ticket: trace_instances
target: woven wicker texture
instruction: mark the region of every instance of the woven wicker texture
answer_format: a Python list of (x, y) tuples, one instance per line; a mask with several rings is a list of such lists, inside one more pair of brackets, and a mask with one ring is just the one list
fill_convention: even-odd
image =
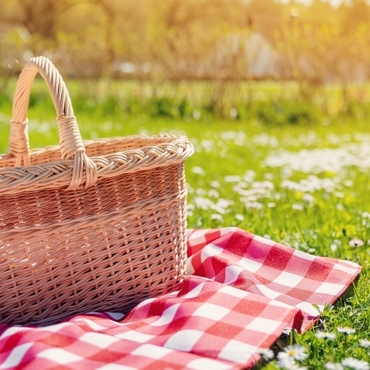
[[(59, 73), (50, 61), (42, 56), (30, 59), (20, 74), (15, 93), (9, 141), (9, 154), (0, 155), (0, 322), (15, 324), (50, 324), (77, 313), (102, 310), (126, 312), (144, 299), (176, 289), (184, 277), (186, 258), (186, 189), (184, 162), (193, 152), (193, 146), (185, 136), (160, 135), (149, 137), (143, 135), (88, 141), (82, 141), (67, 89)], [(61, 145), (30, 151), (26, 116), (32, 82), (38, 72), (48, 85), (56, 109)]]

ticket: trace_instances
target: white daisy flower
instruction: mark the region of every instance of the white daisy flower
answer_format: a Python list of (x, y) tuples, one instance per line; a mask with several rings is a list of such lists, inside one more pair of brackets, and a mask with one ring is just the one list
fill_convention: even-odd
[(210, 216), (211, 220), (213, 220), (222, 221), (223, 219), (222, 215), (220, 214), (211, 214)]
[(293, 204), (292, 207), (294, 210), (302, 210), (305, 208), (300, 204)]
[(244, 216), (241, 214), (236, 214), (235, 217), (236, 220), (240, 221), (244, 221)]
[(360, 346), (364, 348), (370, 348), (370, 341), (366, 339), (361, 339), (359, 342)]
[(192, 172), (199, 175), (204, 176), (206, 173), (206, 171), (202, 168), (198, 166), (194, 166), (192, 169)]
[(268, 361), (273, 359), (274, 357), (274, 353), (271, 349), (267, 348), (267, 349), (260, 348), (258, 351), (258, 352), (265, 361)]
[(305, 349), (304, 347), (297, 344), (293, 345), (291, 345), (284, 348), (283, 351), (278, 353), (278, 359), (282, 359), (289, 358), (292, 360), (296, 360), (300, 361), (306, 359), (308, 355), (306, 354)]
[(330, 370), (343, 370), (343, 367), (341, 363), (337, 363), (329, 362), (325, 364), (325, 369)]
[(333, 333), (322, 331), (318, 331), (320, 332), (315, 333), (315, 336), (318, 338), (323, 339), (327, 339), (331, 340), (335, 339), (336, 335)]
[[(282, 357), (284, 358), (279, 358), (277, 362), (278, 367), (285, 370), (307, 370), (307, 368), (305, 367), (301, 367), (295, 362), (293, 358), (287, 357)], [(281, 351), (279, 354), (282, 353)]]
[(343, 333), (349, 335), (349, 334), (353, 334), (357, 331), (355, 329), (347, 327), (338, 327), (337, 330), (338, 332)]
[(355, 238), (354, 238), (349, 241), (349, 245), (354, 248), (360, 247), (364, 245), (364, 243), (361, 239)]
[(370, 370), (370, 366), (367, 362), (350, 357), (343, 360), (342, 360), (341, 364), (345, 367), (355, 370)]

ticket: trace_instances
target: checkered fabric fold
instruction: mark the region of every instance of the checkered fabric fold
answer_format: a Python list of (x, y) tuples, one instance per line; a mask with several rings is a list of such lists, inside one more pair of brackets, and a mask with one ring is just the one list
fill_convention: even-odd
[(360, 266), (351, 262), (315, 256), (287, 247), (236, 228), (188, 230), (188, 275), (183, 282), (179, 291), (143, 301), (126, 316), (120, 313), (92, 313), (76, 316), (58, 324), (45, 327), (22, 327), (0, 326), (0, 369), (102, 369), (106, 370), (151, 369), (233, 369), (250, 367), (259, 360), (259, 351), (270, 347), (287, 327), (295, 328), (299, 331), (305, 331), (311, 326), (318, 313), (312, 304), (322, 307), (327, 304), (331, 304), (345, 291), (361, 270)]

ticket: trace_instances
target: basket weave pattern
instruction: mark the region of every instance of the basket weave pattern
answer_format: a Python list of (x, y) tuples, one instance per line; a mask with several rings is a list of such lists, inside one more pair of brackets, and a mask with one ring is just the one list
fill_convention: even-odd
[[(24, 68), (18, 81), (14, 102), (9, 144), (10, 153), (0, 156), (0, 322), (15, 324), (49, 324), (76, 313), (102, 310), (126, 312), (144, 299), (176, 289), (184, 276), (186, 259), (186, 189), (184, 162), (193, 152), (193, 147), (185, 136), (133, 136), (92, 141), (82, 141), (64, 83), (55, 68), (47, 58), (39, 57), (30, 60)], [(39, 71), (49, 86), (57, 113), (60, 136), (60, 146), (29, 150), (26, 115), (31, 83)]]

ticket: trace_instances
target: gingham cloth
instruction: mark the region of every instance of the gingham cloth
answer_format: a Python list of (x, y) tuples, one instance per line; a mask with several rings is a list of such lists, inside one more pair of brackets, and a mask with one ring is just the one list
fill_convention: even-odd
[(75, 316), (58, 324), (45, 327), (30, 327), (0, 326), (0, 369), (85, 369), (118, 370), (141, 369), (209, 369), (213, 370), (247, 368), (258, 362), (260, 350), (269, 348), (287, 327), (302, 331), (307, 330), (313, 323), (318, 314), (312, 303), (322, 308), (327, 304), (331, 304), (345, 291), (362, 269), (359, 265), (346, 261), (314, 256), (282, 245), (236, 228), (188, 230), (188, 275), (181, 285), (179, 291), (143, 301), (126, 316), (120, 313), (92, 313)]

